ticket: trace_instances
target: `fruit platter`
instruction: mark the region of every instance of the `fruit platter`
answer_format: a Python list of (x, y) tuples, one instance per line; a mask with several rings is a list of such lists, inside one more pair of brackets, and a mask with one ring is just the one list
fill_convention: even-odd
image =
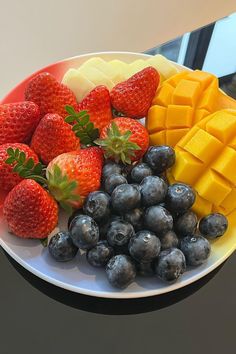
[(55, 285), (71, 291), (93, 296), (112, 298), (131, 298), (152, 296), (172, 291), (194, 282), (212, 271), (227, 259), (236, 248), (236, 101), (219, 90), (218, 80), (213, 74), (197, 70), (193, 71), (168, 60), (160, 55), (153, 56), (127, 52), (107, 52), (82, 55), (53, 64), (36, 72), (15, 87), (0, 103), (0, 244), (6, 252), (22, 266), (37, 276)]

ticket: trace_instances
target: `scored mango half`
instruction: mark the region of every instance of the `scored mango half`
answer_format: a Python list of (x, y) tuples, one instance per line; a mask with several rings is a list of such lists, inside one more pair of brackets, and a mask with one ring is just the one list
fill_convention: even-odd
[(236, 101), (222, 92), (219, 88), (218, 80), (213, 74), (197, 70), (192, 72), (184, 71), (179, 73), (164, 81), (158, 90), (153, 101), (146, 120), (146, 127), (149, 132), (151, 145), (160, 145), (165, 144), (174, 147), (183, 136), (190, 130), (193, 125), (197, 123), (210, 114), (221, 109), (230, 108), (236, 109)]
[(236, 209), (236, 110), (221, 110), (210, 115), (198, 123), (179, 141), (175, 147), (176, 155), (176, 162), (169, 172), (168, 177), (171, 184), (177, 181), (189, 184), (195, 189), (197, 195), (193, 210), (200, 216), (206, 215), (212, 212), (219, 212), (225, 215), (229, 214)]

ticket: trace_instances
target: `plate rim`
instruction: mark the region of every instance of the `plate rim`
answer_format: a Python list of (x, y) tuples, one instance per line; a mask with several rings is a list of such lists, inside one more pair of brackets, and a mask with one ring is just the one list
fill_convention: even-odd
[[(127, 299), (142, 298), (161, 295), (182, 288), (195, 282), (210, 273), (225, 261), (235, 250), (236, 246), (229, 249), (215, 262), (206, 268), (203, 269), (199, 272), (191, 277), (172, 284), (167, 283), (166, 287), (159, 288), (150, 290), (148, 289), (136, 292), (129, 292), (118, 290), (113, 292), (92, 290), (81, 288), (77, 285), (70, 285), (45, 274), (27, 263), (10, 248), (0, 237), (0, 246), (21, 266), (34, 275), (47, 282), (66, 290), (81, 294), (100, 298), (119, 299)], [(63, 59), (47, 65), (29, 75), (11, 89), (3, 98), (0, 102), (4, 102), (11, 93), (27, 81), (33, 76), (51, 66), (70, 61), (79, 58), (87, 58), (95, 56), (110, 55), (131, 55), (139, 57), (152, 57), (152, 55), (141, 53), (125, 51), (103, 51), (101, 52), (95, 52), (78, 55)], [(174, 65), (183, 70), (193, 71), (192, 70), (177, 63), (171, 61)]]

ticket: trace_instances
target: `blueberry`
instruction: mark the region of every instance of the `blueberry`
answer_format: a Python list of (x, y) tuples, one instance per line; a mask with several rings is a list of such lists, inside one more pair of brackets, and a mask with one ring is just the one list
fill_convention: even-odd
[(211, 248), (208, 240), (202, 236), (196, 235), (190, 235), (183, 238), (180, 242), (180, 248), (184, 254), (186, 258), (187, 265), (192, 266), (197, 266), (203, 264), (207, 259), (209, 257)]
[(127, 181), (125, 177), (121, 175), (117, 174), (114, 174), (107, 177), (104, 183), (104, 189), (108, 194), (112, 194), (113, 190), (119, 185), (123, 184), (127, 184)]
[(188, 211), (178, 217), (177, 218), (174, 224), (174, 227), (176, 232), (179, 237), (184, 237), (190, 234), (192, 234), (196, 231), (198, 220), (197, 215), (192, 211)]
[(140, 185), (141, 198), (143, 206), (150, 206), (158, 204), (164, 201), (167, 191), (168, 186), (166, 184), (163, 179), (160, 178), (156, 176), (147, 176), (149, 177), (145, 177)]
[(122, 217), (117, 215), (111, 215), (109, 219), (105, 221), (105, 220), (100, 223), (99, 226), (99, 231), (100, 239), (106, 239), (107, 237), (107, 232), (110, 225), (112, 221), (117, 220), (122, 220)]
[(109, 261), (106, 267), (106, 273), (109, 281), (114, 287), (123, 288), (127, 287), (129, 284), (133, 282), (136, 276), (136, 270), (134, 262), (133, 262), (129, 256), (125, 255), (117, 255), (112, 258)]
[(137, 232), (135, 236), (130, 239), (129, 246), (129, 251), (131, 256), (137, 261), (143, 263), (149, 263), (159, 255), (161, 247), (161, 244), (159, 239), (155, 234), (151, 232), (146, 230), (142, 230), (142, 231)]
[(123, 246), (128, 245), (130, 238), (135, 235), (134, 229), (132, 225), (126, 221), (122, 220), (115, 220), (111, 222), (107, 232), (107, 239), (110, 245), (112, 246), (116, 246), (120, 247)]
[(191, 208), (195, 201), (195, 193), (193, 189), (188, 185), (181, 183), (176, 183), (174, 184), (169, 186), (167, 191), (166, 200), (166, 204), (168, 209), (174, 212), (182, 212), (186, 211)]
[(114, 162), (109, 160), (110, 161), (107, 161), (103, 167), (102, 172), (102, 180), (105, 181), (107, 177), (113, 174), (122, 174), (122, 167), (118, 164)]
[(118, 186), (117, 186), (112, 193), (111, 197), (111, 201), (113, 209), (117, 212), (120, 213), (125, 213), (125, 212), (133, 209), (139, 207), (141, 200), (141, 196), (140, 191), (138, 187), (131, 184), (123, 184)]
[(184, 254), (179, 249), (175, 248), (171, 248), (162, 251), (157, 259), (154, 264), (155, 264), (155, 271), (159, 278), (165, 281), (170, 282), (176, 281), (184, 272), (186, 269), (186, 263)]
[(96, 246), (91, 249), (87, 251), (87, 260), (89, 264), (95, 267), (101, 267), (106, 265), (110, 258), (111, 258), (114, 256), (114, 252), (112, 247), (107, 243), (109, 242), (102, 240), (104, 241), (99, 241)]
[(227, 218), (223, 215), (219, 213), (213, 213), (203, 217), (200, 221), (199, 226), (199, 230), (202, 234), (208, 238), (213, 239), (222, 236), (226, 231), (228, 227), (228, 222)]
[(70, 235), (69, 232), (59, 232), (53, 236), (50, 240), (48, 248), (51, 255), (55, 260), (60, 261), (69, 261), (73, 259), (76, 256), (78, 249), (73, 243)]
[(131, 177), (132, 182), (137, 183), (141, 183), (144, 178), (148, 176), (152, 176), (153, 175), (153, 171), (152, 170), (148, 165), (149, 164), (143, 163), (138, 163), (138, 164), (134, 166), (132, 170), (130, 175)]
[(155, 173), (159, 174), (164, 172), (169, 168), (174, 165), (175, 161), (175, 152), (173, 148), (169, 146), (162, 145), (162, 146), (150, 146), (143, 158), (143, 161), (147, 163), (152, 169)]
[(141, 231), (139, 230), (143, 229), (143, 219), (144, 215), (143, 214), (143, 210), (140, 208), (136, 208), (129, 211), (124, 214), (124, 219), (131, 224), (132, 224), (135, 230), (136, 231)]
[(68, 224), (67, 224), (68, 226), (68, 230), (73, 219), (80, 215), (83, 215), (84, 214), (83, 209), (76, 209), (70, 216), (68, 220)]
[(69, 229), (74, 246), (75, 245), (83, 250), (85, 250), (89, 249), (93, 247), (97, 244), (99, 237), (99, 228), (97, 224), (90, 216), (86, 215), (82, 215), (77, 217), (72, 221)]
[(170, 230), (163, 235), (160, 240), (161, 240), (161, 250), (169, 249), (170, 248), (174, 248), (178, 247), (179, 241), (178, 237), (177, 236), (174, 231)]
[(137, 273), (142, 276), (148, 277), (149, 276), (153, 276), (154, 274), (154, 266), (153, 262), (145, 263), (141, 263), (137, 262), (135, 263), (136, 267)]
[(150, 206), (146, 211), (144, 217), (144, 222), (147, 228), (148, 229), (152, 231), (158, 235), (163, 235), (167, 232), (173, 228), (173, 219), (169, 211), (161, 206)]
[(99, 222), (108, 218), (110, 214), (110, 196), (106, 193), (102, 191), (94, 191), (96, 192), (91, 192), (87, 197), (86, 199), (83, 207), (84, 213), (90, 216), (97, 222)]

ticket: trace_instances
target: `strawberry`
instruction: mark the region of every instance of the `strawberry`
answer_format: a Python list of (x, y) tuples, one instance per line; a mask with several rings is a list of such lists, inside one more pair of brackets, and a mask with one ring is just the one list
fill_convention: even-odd
[(67, 209), (68, 206), (72, 206), (78, 208), (82, 206), (85, 198), (90, 192), (98, 190), (100, 186), (101, 175), (103, 159), (103, 155), (101, 149), (97, 147), (90, 147), (82, 150), (62, 154), (51, 161), (47, 168), (46, 173), (49, 188), (51, 192), (64, 208)]
[[(16, 165), (17, 161), (14, 160), (9, 157), (8, 151), (11, 151), (8, 149), (18, 149), (18, 157), (20, 160), (20, 154), (22, 157), (22, 153), (24, 153), (26, 159), (32, 158), (34, 162), (34, 163), (38, 163), (39, 161), (37, 156), (27, 145), (19, 143), (8, 143), (0, 146), (0, 190), (9, 191), (16, 185), (21, 182), (22, 178), (14, 171), (13, 173), (13, 169)], [(8, 163), (5, 162), (8, 160)]]
[(110, 93), (112, 106), (116, 109), (115, 110), (129, 117), (138, 119), (146, 116), (151, 104), (160, 81), (160, 76), (158, 72), (152, 67), (147, 67), (131, 77), (126, 81), (119, 83), (115, 86), (113, 88)]
[(34, 102), (40, 107), (41, 117), (48, 113), (56, 113), (60, 115), (64, 118), (67, 114), (65, 110), (65, 105), (70, 105), (76, 108), (77, 102), (75, 96), (71, 90), (67, 86), (63, 84), (58, 82), (54, 76), (46, 72), (42, 72), (33, 77), (28, 84), (25, 91), (25, 95), (26, 99)]
[(40, 118), (40, 114), (39, 107), (35, 103), (26, 101), (14, 103), (4, 104), (0, 104), (0, 145), (7, 143), (20, 143), (29, 141), (35, 129), (39, 122)]
[(94, 88), (82, 101), (78, 106), (77, 110), (82, 111), (86, 110), (88, 113), (90, 117), (90, 121), (94, 123), (94, 126), (100, 130), (110, 122), (112, 118), (111, 104), (109, 91), (105, 86), (101, 85)]
[(10, 191), (5, 200), (3, 206), (3, 214), (8, 224), (10, 231), (20, 238), (36, 238), (41, 239), (47, 237), (53, 230), (56, 226), (58, 221), (58, 208), (57, 204), (50, 194), (46, 191), (36, 182), (30, 179), (26, 179), (22, 181)]
[(70, 125), (66, 123), (60, 115), (56, 114), (49, 113), (44, 116), (41, 120), (33, 135), (31, 143), (31, 147), (37, 154), (44, 164), (48, 164), (52, 159), (61, 154), (67, 152), (77, 150), (80, 148), (79, 139), (75, 135)]
[(103, 128), (100, 135), (100, 139), (95, 142), (102, 147), (104, 151), (105, 157), (113, 159), (117, 162), (121, 160), (124, 163), (131, 163), (132, 161), (136, 161), (142, 158), (142, 157), (148, 148), (149, 144), (149, 136), (146, 128), (139, 122), (131, 118), (121, 117), (119, 118), (115, 118), (110, 124)]

